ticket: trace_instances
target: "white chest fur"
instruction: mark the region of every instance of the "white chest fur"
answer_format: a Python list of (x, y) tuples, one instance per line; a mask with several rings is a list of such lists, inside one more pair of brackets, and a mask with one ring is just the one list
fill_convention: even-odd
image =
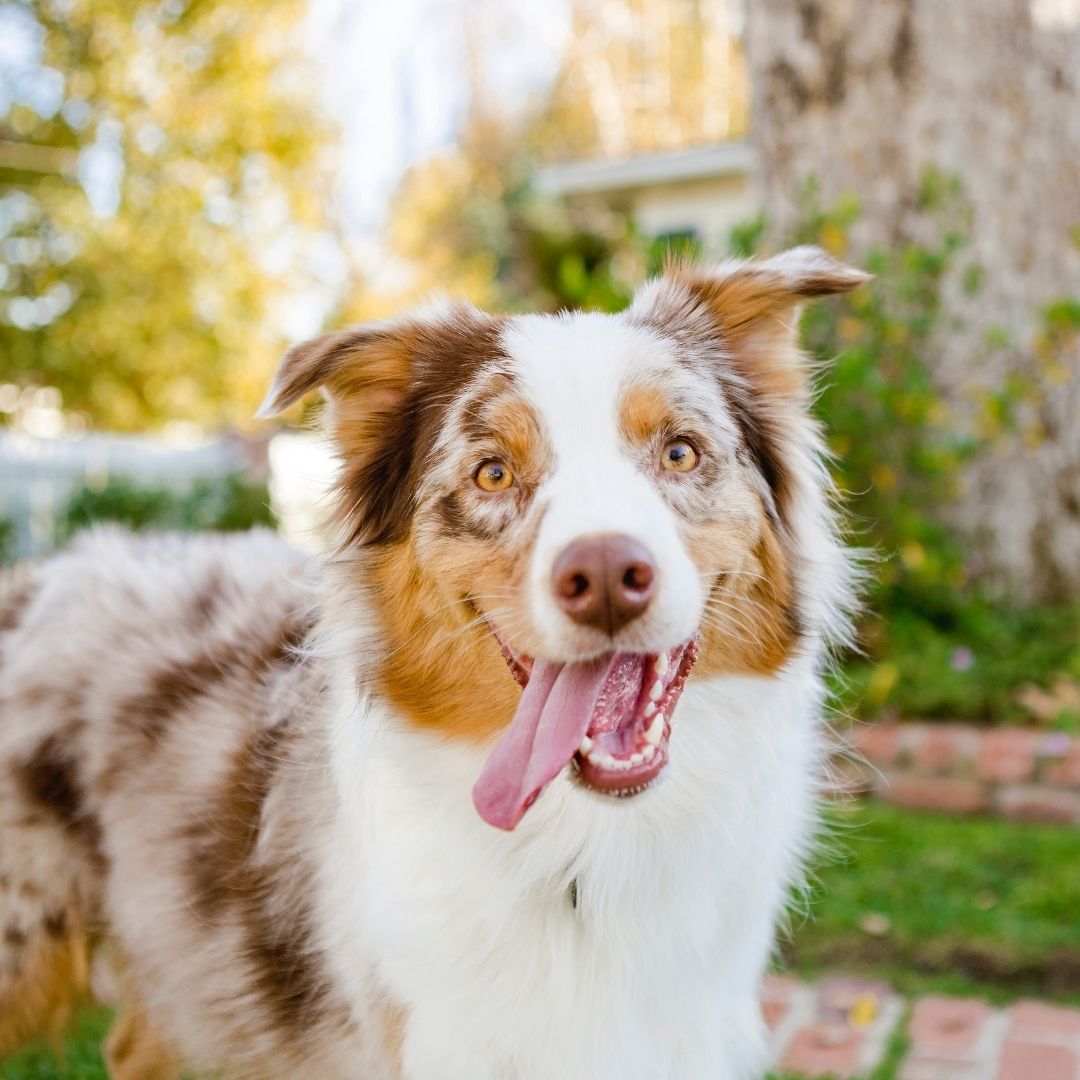
[(376, 708), (339, 724), (333, 764), (343, 804), (327, 855), (323, 904), (326, 938), (343, 982), (359, 1004), (382, 992), (407, 1016), (401, 1057), (408, 1080), (605, 1080), (748, 1080), (762, 1071), (763, 1032), (756, 1004), (757, 984), (771, 947), (775, 922), (812, 836), (819, 746), (817, 681), (807, 662), (774, 679), (721, 679), (692, 681), (680, 705), (669, 767), (657, 788), (626, 802), (581, 791), (564, 775), (551, 784), (514, 833), (501, 833), (480, 821), (468, 796), (483, 761), (482, 753), (408, 731)]

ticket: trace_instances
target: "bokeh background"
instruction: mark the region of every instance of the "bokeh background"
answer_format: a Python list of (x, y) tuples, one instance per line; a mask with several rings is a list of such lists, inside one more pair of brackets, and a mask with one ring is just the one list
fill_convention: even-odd
[[(333, 462), (301, 411), (275, 429), (251, 420), (278, 358), (290, 343), (328, 327), (388, 314), (441, 290), (499, 310), (617, 309), (671, 251), (717, 259), (812, 241), (876, 274), (869, 286), (806, 311), (803, 336), (820, 371), (818, 401), (855, 545), (873, 550), (858, 650), (840, 659), (834, 723), (871, 764), (840, 755), (835, 774), (848, 791), (878, 797), (837, 811), (817, 882), (799, 902), (777, 963), (811, 979), (839, 970), (885, 980), (905, 998), (938, 991), (1005, 1006), (1023, 994), (1080, 1006), (1080, 374), (1080, 0), (394, 0), (0, 0), (0, 554), (11, 576), (98, 519), (142, 528), (280, 528), (295, 542), (317, 549), (319, 505)], [(74, 1039), (63, 1065), (49, 1051), (0, 1068), (0, 1076), (101, 1076), (92, 1041)], [(899, 1076), (913, 1039), (900, 1022), (874, 1077)]]

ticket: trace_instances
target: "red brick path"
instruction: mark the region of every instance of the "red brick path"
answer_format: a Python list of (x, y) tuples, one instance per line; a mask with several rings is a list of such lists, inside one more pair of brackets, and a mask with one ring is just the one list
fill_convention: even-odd
[[(898, 1073), (899, 1080), (1080, 1080), (1080, 1011), (1026, 1000), (1000, 1010), (974, 1000), (926, 996), (914, 1002), (906, 1025), (910, 1046)], [(862, 979), (829, 978), (814, 986), (786, 976), (769, 976), (762, 991), (763, 1012), (772, 1036), (776, 1068), (783, 1073), (810, 1078), (827, 1077), (843, 1080), (868, 1076), (882, 1059), (892, 1035), (904, 1013), (906, 1004), (883, 983)]]
[(1080, 739), (1063, 733), (1010, 728), (982, 730), (961, 724), (871, 723), (857, 725), (851, 733), (851, 745), (864, 762), (850, 761), (841, 766), (854, 788), (870, 791), (882, 800), (906, 807), (957, 813), (996, 813), (1008, 818), (1080, 825)]

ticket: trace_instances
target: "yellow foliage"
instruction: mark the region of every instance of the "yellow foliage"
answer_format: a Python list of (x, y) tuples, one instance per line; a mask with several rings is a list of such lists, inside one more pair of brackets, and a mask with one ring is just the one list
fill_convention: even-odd
[(863, 322), (851, 315), (845, 315), (840, 318), (838, 325), (838, 333), (842, 341), (849, 344), (859, 340), (864, 331), (864, 326)]
[(307, 265), (314, 238), (326, 235), (330, 175), (325, 147), (329, 133), (319, 120), (310, 91), (317, 83), (296, 46), (296, 27), (306, 8), (302, 0), (202, 0), (185, 4), (142, 5), (120, 0), (68, 0), (61, 7), (39, 1), (28, 5), (43, 28), (47, 63), (64, 73), (68, 109), (87, 115), (81, 128), (38, 116), (27, 139), (35, 143), (89, 147), (108, 133), (123, 157), (116, 212), (96, 213), (78, 185), (53, 177), (19, 177), (20, 186), (34, 200), (29, 235), (66, 238), (73, 254), (22, 267), (12, 287), (32, 299), (61, 284), (72, 292), (70, 307), (42, 326), (0, 325), (5, 377), (59, 386), (67, 407), (83, 412), (96, 425), (130, 429), (177, 417), (205, 423), (247, 423), (285, 343), (282, 316), (293, 293), (314, 283)]
[(612, 18), (611, 5), (599, 0), (575, 0), (570, 48), (547, 103), (540, 109), (529, 142), (543, 161), (596, 156), (615, 157), (676, 150), (744, 136), (748, 127), (748, 79), (741, 41), (733, 31), (738, 12), (734, 0), (620, 0), (618, 18)]
[(876, 665), (867, 685), (866, 696), (866, 704), (871, 707), (880, 706), (886, 701), (894, 688), (899, 678), (899, 668), (891, 662), (884, 662)]
[(839, 257), (845, 254), (847, 246), (847, 231), (837, 224), (827, 223), (822, 227), (820, 236), (822, 245), (831, 253)]
[(871, 473), (871, 478), (876, 486), (886, 492), (890, 492), (895, 490), (897, 485), (897, 476), (895, 470), (889, 465), (885, 463), (879, 463), (872, 468)]
[(848, 1010), (848, 1023), (857, 1030), (862, 1030), (872, 1025), (880, 1013), (880, 1004), (876, 995), (870, 991), (857, 997)]
[(919, 570), (925, 565), (927, 557), (925, 549), (922, 545), (915, 541), (909, 541), (900, 548), (900, 557), (905, 566), (912, 570)]

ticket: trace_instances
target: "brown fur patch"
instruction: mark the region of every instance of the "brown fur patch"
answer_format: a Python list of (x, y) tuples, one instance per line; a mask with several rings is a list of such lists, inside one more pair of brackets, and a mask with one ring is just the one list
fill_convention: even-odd
[[(684, 514), (688, 551), (703, 575), (712, 576), (701, 632), (698, 674), (737, 673), (771, 674), (786, 662), (802, 636), (787, 514), (792, 495), (791, 455), (798, 452), (799, 431), (810, 400), (809, 380), (794, 338), (795, 310), (800, 299), (854, 285), (862, 276), (807, 252), (802, 261), (746, 263), (715, 272), (677, 265), (668, 271), (669, 284), (657, 291), (653, 306), (637, 313), (642, 322), (676, 341), (680, 361), (692, 374), (714, 379), (729, 406), (741, 438), (736, 457), (761, 480), (754, 485), (759, 506), (753, 520), (740, 523), (702, 511), (701, 498), (692, 501)], [(643, 389), (625, 398), (623, 427), (627, 432), (655, 427), (662, 417), (661, 396)]]
[(195, 632), (202, 632), (212, 621), (222, 599), (225, 583), (220, 574), (212, 572), (207, 580), (192, 599), (190, 621), (192, 627)]
[[(321, 382), (330, 394), (325, 423), (342, 460), (336, 511), (342, 549), (365, 548), (350, 575), (353, 581), (365, 580), (378, 599), (388, 657), (379, 667), (378, 678), (392, 702), (419, 724), (469, 738), (483, 738), (506, 726), (520, 693), (487, 626), (479, 625), (468, 595), (481, 583), (483, 593), (506, 588), (506, 573), (491, 573), (492, 562), (521, 566), (514, 553), (524, 544), (502, 538), (513, 518), (466, 487), (445, 490), (433, 502), (426, 528), (443, 540), (435, 557), (425, 555), (423, 572), (416, 548), (418, 491), (452, 406), (460, 402), (462, 438), (480, 460), (485, 456), (505, 457), (518, 480), (514, 496), (519, 512), (527, 501), (531, 479), (544, 469), (546, 443), (535, 413), (516, 392), (501, 345), (503, 321), (461, 305), (440, 319), (358, 329), (326, 337), (293, 350), (284, 360), (270, 407), (276, 410)], [(460, 401), (475, 383), (474, 397)]]
[[(379, 681), (392, 703), (422, 727), (434, 728), (449, 735), (480, 741), (506, 728), (517, 706), (521, 694), (487, 625), (476, 622), (477, 612), (464, 598), (448, 605), (446, 594), (436, 589), (419, 567), (412, 545), (408, 543), (382, 553), (369, 566), (373, 587), (380, 597), (379, 611), (388, 651), (379, 668)], [(454, 566), (445, 555), (440, 566), (427, 568), (434, 574), (443, 574), (451, 581), (469, 581), (474, 586), (492, 582), (490, 547), (482, 546), (482, 556), (473, 553), (474, 545), (460, 545)]]
[(313, 943), (312, 916), (306, 902), (282, 905), (282, 897), (290, 895), (289, 882), (295, 883), (309, 872), (295, 858), (286, 862), (270, 862), (258, 850), (265, 803), (294, 732), (287, 721), (254, 733), (240, 750), (222, 796), (199, 821), (184, 830), (189, 845), (187, 862), (196, 913), (203, 919), (213, 923), (231, 912), (242, 925), (243, 953), (254, 988), (274, 1023), (298, 1034), (324, 1016), (328, 990), (321, 959)]
[[(435, 507), (444, 534), (491, 542), (499, 540), (498, 557), (503, 562), (512, 557), (511, 549), (520, 544), (504, 542), (503, 535), (525, 512), (537, 487), (550, 470), (554, 453), (533, 406), (516, 391), (512, 378), (502, 372), (497, 371), (474, 381), (471, 392), (456, 411), (459, 430), (451, 429), (450, 436), (460, 460), (453, 461), (459, 473), (457, 485), (439, 497)], [(486, 459), (498, 459), (510, 467), (514, 480), (512, 488), (496, 497), (481, 492), (472, 482), (471, 473)]]
[(449, 405), (480, 369), (503, 358), (499, 342), (503, 321), (461, 304), (442, 318), (431, 322), (417, 320), (391, 325), (353, 328), (297, 346), (284, 358), (265, 410), (278, 412), (318, 385), (326, 386), (330, 397), (326, 426), (337, 445), (343, 465), (339, 480), (336, 518), (344, 545), (359, 543), (378, 545), (399, 542), (407, 535), (415, 503), (416, 487)]
[(485, 387), (473, 400), (465, 402), (466, 434), (473, 441), (496, 442), (499, 450), (517, 471), (527, 470), (542, 471), (550, 461), (551, 451), (534, 409), (530, 403), (514, 391), (512, 379), (500, 372), (496, 380), (501, 386), (501, 392), (494, 393), (494, 387)]
[(88, 959), (86, 935), (74, 920), (73, 913), (64, 912), (63, 934), (40, 932), (23, 935), (15, 968), (0, 972), (0, 1059), (15, 1051), (31, 1038), (45, 1036), (57, 1041), (67, 1024), (74, 1008), (88, 993)]
[(660, 387), (653, 382), (636, 382), (627, 388), (619, 402), (620, 427), (624, 437), (634, 445), (654, 441), (658, 432), (668, 429), (671, 419), (671, 409)]
[[(374, 410), (363, 377), (345, 389), (337, 389), (330, 424), (345, 465), (339, 485), (339, 516), (347, 543), (359, 540), (375, 545), (401, 541), (407, 534), (415, 507), (416, 489), (450, 404), (480, 369), (503, 358), (499, 344), (502, 322), (463, 311), (454, 319), (432, 324), (417, 324), (388, 347), (383, 363), (394, 363), (400, 389), (394, 401)], [(363, 357), (364, 371), (369, 358)]]
[(381, 1028), (384, 1051), (383, 1059), (393, 1080), (404, 1080), (403, 1052), (406, 1024), (409, 1013), (402, 1007), (386, 1001), (377, 1001), (373, 1007)]
[(441, 497), (435, 506), (443, 531), (451, 536), (468, 537), (482, 541), (492, 541), (498, 537), (500, 530), (498, 525), (470, 514), (460, 493), (454, 490)]
[[(794, 484), (793, 453), (814, 451), (806, 446), (805, 423), (811, 400), (810, 378), (796, 340), (798, 304), (805, 299), (850, 290), (866, 280), (866, 275), (842, 265), (816, 249), (800, 249), (774, 259), (728, 265), (715, 272), (681, 264), (668, 269), (669, 288), (658, 291), (654, 308), (639, 314), (644, 322), (689, 348), (690, 365), (698, 370), (704, 363), (730, 405), (741, 435), (741, 454), (762, 478), (767, 490), (759, 491), (761, 514), (754, 535), (746, 536), (741, 559), (728, 530), (714, 523), (691, 527), (688, 548), (703, 574), (730, 567), (714, 579), (708, 600), (698, 671), (703, 673), (731, 671), (771, 674), (789, 658), (802, 636), (789, 516)], [(730, 549), (717, 554), (717, 543)]]
[(800, 640), (802, 629), (797, 610), (796, 595), (787, 554), (773, 529), (765, 523), (759, 542), (737, 571), (717, 574), (710, 587), (701, 634), (697, 675), (725, 674), (771, 675), (786, 663)]
[(649, 324), (679, 341), (716, 349), (712, 371), (732, 405), (747, 453), (772, 491), (779, 516), (783, 519), (789, 495), (787, 458), (793, 427), (808, 412), (811, 396), (808, 372), (796, 341), (798, 306), (803, 300), (854, 289), (868, 276), (834, 260), (818, 249), (800, 249), (774, 260), (753, 260), (714, 271), (685, 264), (671, 266), (665, 274), (674, 288), (663, 294), (660, 306), (645, 317)]
[(29, 606), (33, 596), (33, 591), (29, 584), (21, 584), (13, 587), (11, 592), (5, 596), (0, 590), (0, 634), (14, 630), (18, 627), (26, 610)]
[(78, 771), (74, 749), (71, 744), (78, 731), (77, 724), (71, 724), (63, 732), (47, 736), (27, 759), (15, 763), (13, 773), (25, 800), (48, 812), (56, 818), (92, 864), (100, 868), (105, 862), (100, 823), (87, 805)]
[(183, 1074), (178, 1056), (169, 1048), (165, 1039), (153, 1025), (142, 1008), (126, 999), (109, 1033), (103, 1048), (110, 1080), (177, 1080)]
[[(529, 623), (520, 610), (527, 564), (544, 510), (531, 505), (532, 494), (550, 468), (553, 451), (532, 406), (519, 395), (510, 379), (498, 373), (478, 380), (474, 395), (462, 403), (460, 445), (469, 464), (489, 456), (505, 460), (515, 474), (514, 488), (494, 498), (474, 489), (468, 479), (433, 503), (434, 520), (416, 517), (411, 535), (393, 549), (373, 554), (355, 573), (369, 578), (375, 596), (387, 650), (378, 670), (379, 683), (393, 704), (419, 725), (468, 740), (484, 740), (505, 729), (517, 708), (521, 693), (481, 612), (489, 613), (519, 631)], [(522, 648), (529, 644), (514, 634)]]
[[(754, 513), (747, 519), (717, 505), (720, 467), (713, 456), (705, 452), (695, 473), (661, 482), (671, 504), (683, 519), (682, 531), (688, 551), (702, 576), (712, 577), (699, 644), (698, 673), (771, 674), (785, 662), (801, 635), (788, 553), (775, 514), (770, 513), (773, 497), (758, 487)], [(662, 441), (682, 434), (680, 415), (661, 386), (645, 382), (628, 386), (619, 404), (623, 438), (656, 454)], [(712, 373), (696, 370), (697, 377), (713, 378)]]
[(209, 693), (241, 671), (257, 676), (277, 664), (296, 659), (298, 650), (313, 625), (312, 614), (295, 611), (283, 625), (266, 627), (267, 633), (256, 636), (248, 635), (233, 641), (217, 641), (195, 656), (174, 662), (154, 672), (147, 690), (128, 699), (118, 709), (118, 718), (125, 727), (138, 733), (152, 746), (166, 733), (170, 720), (201, 696)]
[(783, 425), (783, 412), (800, 416), (809, 403), (809, 382), (785, 315), (791, 320), (798, 298), (774, 281), (770, 289), (760, 275), (732, 275), (718, 280), (682, 270), (672, 278), (690, 300), (689, 312), (704, 312), (707, 319), (692, 318), (681, 335), (679, 320), (661, 311), (656, 327), (679, 336), (707, 333), (719, 352), (708, 373), (718, 381), (738, 426), (746, 454), (771, 490), (778, 511), (782, 517), (788, 496)]

